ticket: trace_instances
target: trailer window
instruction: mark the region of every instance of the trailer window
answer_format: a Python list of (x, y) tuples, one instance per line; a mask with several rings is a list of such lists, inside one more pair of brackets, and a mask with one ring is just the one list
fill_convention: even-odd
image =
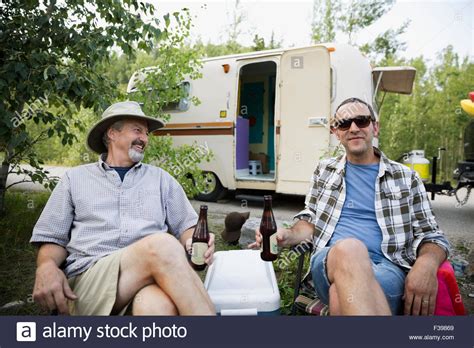
[(181, 95), (182, 95), (179, 101), (167, 103), (163, 108), (163, 111), (179, 111), (183, 112), (188, 110), (190, 105), (190, 83), (186, 81), (184, 81), (177, 87), (175, 88), (180, 88), (181, 90)]

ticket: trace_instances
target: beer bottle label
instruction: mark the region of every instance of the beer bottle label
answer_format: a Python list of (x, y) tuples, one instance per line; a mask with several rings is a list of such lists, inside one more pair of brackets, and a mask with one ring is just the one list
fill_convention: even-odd
[(208, 248), (208, 244), (204, 242), (196, 242), (192, 244), (192, 250), (191, 261), (196, 265), (202, 265), (206, 262), (205, 261), (204, 255)]
[(277, 233), (275, 233), (270, 236), (270, 253), (275, 255), (279, 254), (278, 253), (277, 237)]

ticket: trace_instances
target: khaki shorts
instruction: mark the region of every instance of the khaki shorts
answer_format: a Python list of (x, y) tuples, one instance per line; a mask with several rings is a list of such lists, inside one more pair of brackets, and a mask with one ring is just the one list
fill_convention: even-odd
[[(71, 315), (90, 315), (107, 316), (111, 314), (116, 298), (118, 282), (120, 270), (120, 261), (123, 250), (122, 249), (102, 258), (86, 271), (78, 276), (68, 279), (69, 284), (74, 293), (77, 295), (78, 299), (74, 301), (68, 301), (69, 310)], [(129, 314), (128, 312), (131, 302), (120, 311), (117, 315)]]

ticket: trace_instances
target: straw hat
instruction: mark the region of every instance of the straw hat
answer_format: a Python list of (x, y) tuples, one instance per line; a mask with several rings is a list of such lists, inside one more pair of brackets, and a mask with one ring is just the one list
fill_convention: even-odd
[(148, 125), (148, 131), (152, 132), (164, 126), (163, 122), (155, 118), (145, 115), (140, 106), (139, 103), (132, 101), (126, 101), (113, 104), (104, 111), (102, 115), (102, 119), (91, 128), (87, 137), (87, 146), (93, 151), (100, 154), (108, 151), (103, 142), (103, 134), (111, 125), (117, 121), (124, 119), (138, 119), (146, 121)]

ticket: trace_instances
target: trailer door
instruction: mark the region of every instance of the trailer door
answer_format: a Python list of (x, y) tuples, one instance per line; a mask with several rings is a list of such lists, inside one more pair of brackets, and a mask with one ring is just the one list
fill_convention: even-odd
[(277, 192), (295, 194), (307, 194), (309, 186), (309, 181), (317, 163), (328, 150), (330, 134), (329, 128), (330, 104), (330, 64), (329, 53), (326, 47), (321, 46), (286, 51), (282, 56), (279, 77), (279, 93), (280, 105), (279, 129), (277, 128), (278, 153), (277, 186)]

